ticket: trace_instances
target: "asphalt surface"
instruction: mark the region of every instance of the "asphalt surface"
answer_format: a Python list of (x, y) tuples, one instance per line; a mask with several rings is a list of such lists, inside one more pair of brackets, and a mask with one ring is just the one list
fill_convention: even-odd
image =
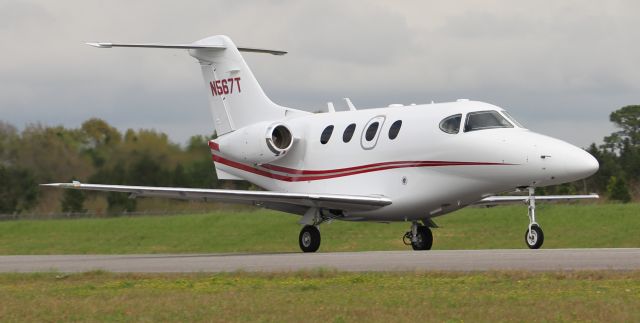
[(500, 250), (406, 251), (351, 252), (306, 254), (300, 253), (258, 254), (170, 254), (126, 255), (30, 255), (0, 256), (0, 272), (39, 272), (48, 271), (71, 272), (81, 272), (93, 270), (104, 270), (114, 272), (225, 272), (242, 271), (257, 272), (292, 271), (319, 268), (335, 269), (342, 271), (474, 271), (507, 270), (552, 271), (562, 270), (640, 270), (640, 248), (628, 249), (584, 249)]

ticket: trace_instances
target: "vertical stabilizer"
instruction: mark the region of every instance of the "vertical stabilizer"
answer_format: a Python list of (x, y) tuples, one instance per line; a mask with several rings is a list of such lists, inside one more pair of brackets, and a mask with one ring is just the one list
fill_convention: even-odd
[(209, 98), (209, 103), (213, 114), (216, 133), (220, 136), (248, 125), (263, 121), (283, 119), (287, 109), (272, 102), (265, 94), (241, 55), (235, 44), (226, 36), (220, 36), (207, 37), (192, 44), (201, 47), (191, 48), (188, 52), (200, 62), (202, 73)]
[[(215, 130), (218, 136), (222, 136), (233, 131), (259, 122), (280, 120), (285, 118), (310, 113), (299, 110), (286, 108), (273, 103), (265, 94), (241, 55), (239, 51), (280, 55), (286, 54), (286, 52), (273, 50), (243, 47), (238, 48), (227, 36), (219, 35), (205, 38), (190, 44), (129, 43), (91, 42), (86, 44), (99, 48), (112, 48), (116, 47), (135, 48), (180, 49), (187, 49), (191, 55), (199, 61), (204, 79), (214, 123)], [(240, 179), (232, 175), (220, 170), (216, 167), (220, 179)]]

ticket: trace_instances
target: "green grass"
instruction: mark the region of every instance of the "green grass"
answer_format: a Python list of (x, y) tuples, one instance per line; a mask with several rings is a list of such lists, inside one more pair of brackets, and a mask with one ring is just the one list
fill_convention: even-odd
[[(170, 274), (114, 274), (99, 271), (79, 274), (44, 273), (28, 274), (0, 274), (0, 320), (4, 322), (21, 321), (204, 321), (225, 322), (248, 321), (279, 322), (295, 321), (318, 322), (464, 321), (640, 321), (640, 272), (566, 272), (544, 273), (507, 272), (469, 273), (345, 273), (320, 269), (312, 271), (290, 273)], [(297, 252), (298, 217), (272, 211), (238, 211), (198, 215), (0, 222), (0, 254), (168, 253), (179, 252)], [(640, 247), (640, 204), (581, 204), (577, 205), (541, 205), (538, 218), (545, 231), (547, 248), (574, 247)], [(524, 248), (523, 237), (527, 222), (525, 205), (504, 207), (466, 209), (435, 220), (442, 228), (434, 230), (434, 249)], [(337, 221), (322, 225), (323, 241), (320, 251), (383, 250), (406, 250), (400, 239), (408, 224), (351, 223)]]
[(308, 272), (265, 274), (234, 273), (230, 274), (115, 274), (96, 272), (68, 275), (52, 273), (28, 274), (0, 274), (0, 316), (3, 322), (20, 321), (123, 321), (172, 322), (176, 321), (241, 322), (251, 321), (272, 322), (312, 322), (481, 321), (485, 322), (506, 321), (600, 321), (640, 322), (640, 272), (573, 272), (539, 273), (505, 272), (479, 273), (344, 273), (322, 270)]
[[(177, 216), (156, 216), (61, 220), (25, 220), (0, 222), (0, 254), (85, 254), (154, 253), (243, 252), (279, 252), (298, 251), (297, 239), (300, 227), (297, 223), (299, 217), (277, 212), (260, 210)], [(573, 205), (539, 205), (538, 210), (538, 221), (545, 231), (545, 248), (598, 247), (640, 247), (640, 204), (577, 204)], [(434, 249), (525, 248), (523, 238), (527, 223), (526, 207), (522, 205), (490, 208), (468, 208), (434, 220), (442, 227), (434, 230)], [(407, 250), (400, 237), (410, 227), (408, 223), (381, 224), (377, 223), (354, 223), (336, 221), (321, 225), (322, 237), (320, 252), (374, 250)]]

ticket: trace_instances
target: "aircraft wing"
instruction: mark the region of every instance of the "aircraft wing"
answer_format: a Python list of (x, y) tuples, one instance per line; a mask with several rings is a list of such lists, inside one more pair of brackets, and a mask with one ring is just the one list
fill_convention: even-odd
[[(494, 205), (514, 203), (526, 203), (529, 199), (529, 195), (523, 195), (521, 196), (490, 196), (483, 199), (477, 202), (473, 203), (473, 205)], [(589, 194), (585, 195), (551, 195), (535, 196), (535, 202), (542, 201), (546, 202), (559, 201), (577, 200), (590, 199), (598, 199), (600, 195), (594, 194)]]
[(86, 190), (130, 193), (132, 198), (139, 197), (157, 197), (190, 200), (215, 201), (245, 204), (249, 204), (277, 210), (299, 214), (304, 214), (310, 207), (350, 211), (363, 211), (375, 209), (392, 204), (391, 199), (381, 196), (368, 196), (327, 194), (295, 193), (264, 191), (231, 190), (213, 189), (187, 188), (116, 185), (88, 184), (74, 182), (72, 183), (60, 183), (42, 184), (42, 186)]

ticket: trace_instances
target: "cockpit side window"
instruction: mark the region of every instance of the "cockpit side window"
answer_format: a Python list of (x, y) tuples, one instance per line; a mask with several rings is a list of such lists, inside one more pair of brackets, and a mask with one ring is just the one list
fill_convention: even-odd
[(457, 114), (448, 117), (442, 120), (439, 125), (440, 128), (443, 132), (451, 134), (456, 134), (459, 132), (462, 115), (461, 114)]
[(477, 112), (471, 112), (467, 114), (465, 124), (464, 131), (467, 132), (478, 130), (490, 129), (495, 128), (513, 128), (514, 126), (504, 117), (496, 111), (479, 111)]

